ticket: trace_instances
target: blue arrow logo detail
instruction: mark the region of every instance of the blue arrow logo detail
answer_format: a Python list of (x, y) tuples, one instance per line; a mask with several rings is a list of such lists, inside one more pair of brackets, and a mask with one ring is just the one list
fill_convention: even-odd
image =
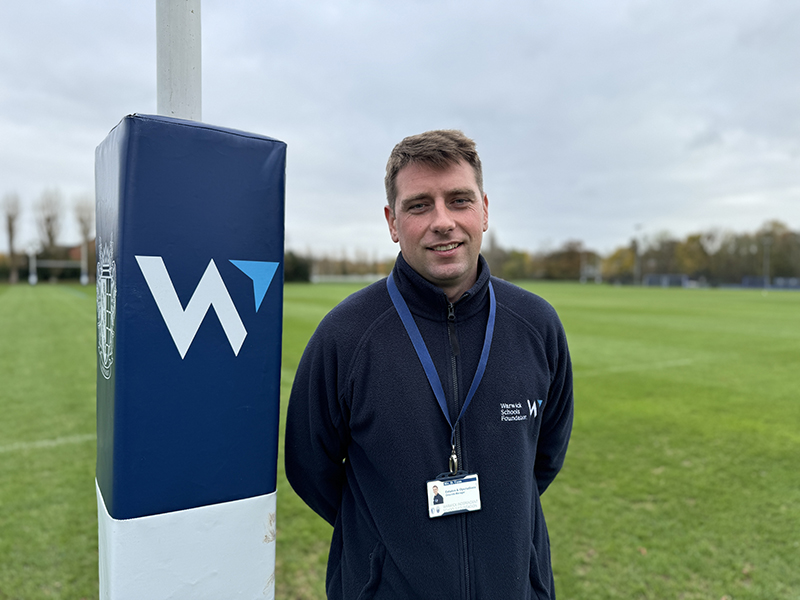
[(279, 265), (277, 262), (234, 260), (230, 260), (230, 262), (250, 278), (253, 282), (256, 312), (258, 311), (272, 281)]

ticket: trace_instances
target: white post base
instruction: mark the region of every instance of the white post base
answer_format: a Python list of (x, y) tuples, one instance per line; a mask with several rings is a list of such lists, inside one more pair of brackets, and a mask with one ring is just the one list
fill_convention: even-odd
[(98, 507), (100, 600), (143, 600), (272, 599), (274, 595), (276, 516), (276, 493), (230, 502), (127, 520), (115, 520), (109, 515), (101, 492), (96, 482)]

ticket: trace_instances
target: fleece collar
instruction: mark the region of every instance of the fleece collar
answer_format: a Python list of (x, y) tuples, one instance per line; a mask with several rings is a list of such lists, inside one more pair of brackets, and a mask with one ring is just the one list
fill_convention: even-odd
[[(413, 315), (434, 320), (447, 319), (449, 300), (443, 290), (425, 279), (408, 264), (400, 253), (397, 258), (393, 271), (393, 276), (400, 292)], [(457, 319), (465, 319), (482, 311), (488, 303), (488, 286), (490, 279), (490, 273), (488, 265), (482, 255), (478, 259), (478, 276), (474, 285), (454, 304), (455, 312)]]

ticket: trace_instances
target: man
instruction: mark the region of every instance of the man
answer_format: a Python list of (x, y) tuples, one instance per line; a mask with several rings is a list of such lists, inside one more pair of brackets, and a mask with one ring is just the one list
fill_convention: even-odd
[[(352, 295), (325, 316), (308, 345), (298, 368), (288, 408), (286, 436), (286, 473), (291, 485), (306, 503), (333, 526), (326, 585), (328, 599), (412, 599), (429, 597), (432, 588), (439, 599), (554, 599), (548, 536), (539, 498), (562, 467), (571, 429), (573, 407), (571, 366), (565, 335), (554, 309), (541, 298), (491, 276), (480, 251), (482, 236), (488, 227), (488, 198), (483, 189), (481, 164), (473, 141), (457, 131), (431, 131), (404, 139), (394, 148), (387, 164), (385, 216), (392, 239), (401, 247), (391, 276)], [(445, 482), (456, 501), (450, 512), (432, 508), (426, 486), (432, 481)]]
[(439, 493), (438, 486), (434, 485), (432, 486), (433, 498), (433, 504), (435, 505), (444, 503), (444, 501), (443, 497)]

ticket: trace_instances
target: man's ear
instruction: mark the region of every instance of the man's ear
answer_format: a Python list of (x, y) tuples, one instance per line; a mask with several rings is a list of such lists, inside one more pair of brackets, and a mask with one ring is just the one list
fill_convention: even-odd
[(389, 229), (391, 237), (393, 242), (397, 243), (399, 242), (399, 238), (397, 234), (396, 223), (396, 218), (393, 211), (389, 205), (384, 206), (384, 212), (385, 216)]
[(484, 193), (483, 200), (483, 230), (485, 233), (488, 229), (488, 195)]

